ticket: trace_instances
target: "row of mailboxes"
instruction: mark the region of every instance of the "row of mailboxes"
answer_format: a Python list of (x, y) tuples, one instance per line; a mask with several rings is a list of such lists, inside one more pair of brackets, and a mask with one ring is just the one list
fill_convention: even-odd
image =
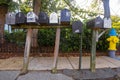
[(26, 16), (23, 12), (18, 12), (17, 14), (13, 13), (10, 13), (10, 12), (6, 14), (6, 24), (14, 25), (17, 24), (32, 23), (48, 24), (50, 23), (51, 24), (70, 24), (70, 20), (71, 14), (69, 10), (68, 9), (65, 9), (61, 10), (60, 20), (59, 18), (57, 14), (57, 13), (54, 12), (50, 14), (50, 17), (48, 17), (48, 15), (44, 12), (40, 12), (38, 16), (33, 12), (28, 12)]
[(105, 18), (103, 19), (99, 16), (97, 17), (96, 18), (91, 20), (87, 22), (86, 26), (89, 28), (95, 29), (104, 28), (104, 29), (107, 28), (111, 28), (111, 23), (112, 23), (110, 18)]

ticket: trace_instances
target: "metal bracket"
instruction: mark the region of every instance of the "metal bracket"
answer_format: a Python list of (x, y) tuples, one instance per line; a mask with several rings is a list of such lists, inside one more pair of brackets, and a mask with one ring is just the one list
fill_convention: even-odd
[(96, 36), (96, 42), (98, 42), (99, 38), (107, 31), (109, 30), (107, 29), (103, 31), (99, 34), (97, 29)]

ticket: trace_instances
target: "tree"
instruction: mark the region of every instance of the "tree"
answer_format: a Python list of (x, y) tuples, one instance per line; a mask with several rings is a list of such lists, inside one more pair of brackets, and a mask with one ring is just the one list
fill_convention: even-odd
[(5, 17), (6, 12), (7, 14), (8, 6), (4, 5), (1, 4), (0, 7), (1, 11), (0, 9), (0, 15), (1, 13), (0, 18), (0, 41), (2, 45), (4, 42), (4, 29)]
[[(9, 11), (10, 11), (16, 8), (17, 4), (11, 0), (1, 0), (0, 3), (0, 10), (1, 8), (0, 12), (1, 16), (0, 14), (0, 41), (2, 45), (4, 42), (4, 28), (5, 20), (5, 16), (9, 9)], [(13, 6), (14, 6), (14, 7), (13, 8)]]
[[(40, 10), (41, 4), (41, 0), (34, 0), (33, 3), (33, 10), (36, 15), (38, 15)], [(32, 37), (33, 35), (32, 39), (32, 43), (31, 41), (32, 45), (31, 43), (32, 47), (38, 47), (38, 43), (37, 39), (38, 39), (37, 35), (38, 33), (38, 29), (33, 29), (33, 33)]]

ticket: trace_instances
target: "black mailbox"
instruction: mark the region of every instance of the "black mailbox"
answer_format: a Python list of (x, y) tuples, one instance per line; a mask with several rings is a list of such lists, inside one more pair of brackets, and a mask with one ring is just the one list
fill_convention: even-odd
[(61, 20), (60, 18), (61, 24), (65, 24), (69, 25), (70, 24), (70, 20), (71, 14), (69, 10), (68, 9), (65, 9), (61, 10)]
[(16, 14), (12, 12), (10, 12), (6, 14), (6, 24), (13, 25), (15, 25), (15, 16)]
[(26, 23), (26, 17), (24, 13), (20, 12), (19, 11), (16, 15), (16, 24), (22, 24)]
[(93, 28), (94, 29), (103, 28), (103, 19), (99, 16), (97, 17), (96, 18), (91, 20), (87, 22), (87, 27)]
[(73, 33), (82, 33), (82, 29), (83, 23), (80, 21), (75, 21), (74, 23), (73, 21), (72, 28)]
[(48, 24), (49, 23), (49, 19), (48, 15), (44, 12), (40, 12), (38, 16), (40, 18), (38, 20), (40, 24)]

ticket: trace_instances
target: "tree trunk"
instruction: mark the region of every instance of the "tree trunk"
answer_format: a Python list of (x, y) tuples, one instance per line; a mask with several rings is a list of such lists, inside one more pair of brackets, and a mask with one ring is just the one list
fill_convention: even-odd
[(8, 10), (8, 6), (6, 5), (0, 5), (0, 43), (3, 44), (5, 40), (4, 39), (4, 28), (5, 20), (5, 16)]
[[(34, 47), (38, 47), (38, 42), (37, 44), (38, 41), (37, 40), (38, 36), (37, 38), (38, 30), (39, 29), (33, 29), (32, 41), (31, 46)], [(41, 0), (34, 0), (33, 5), (33, 10), (36, 15), (38, 15), (40, 10), (41, 2)]]

